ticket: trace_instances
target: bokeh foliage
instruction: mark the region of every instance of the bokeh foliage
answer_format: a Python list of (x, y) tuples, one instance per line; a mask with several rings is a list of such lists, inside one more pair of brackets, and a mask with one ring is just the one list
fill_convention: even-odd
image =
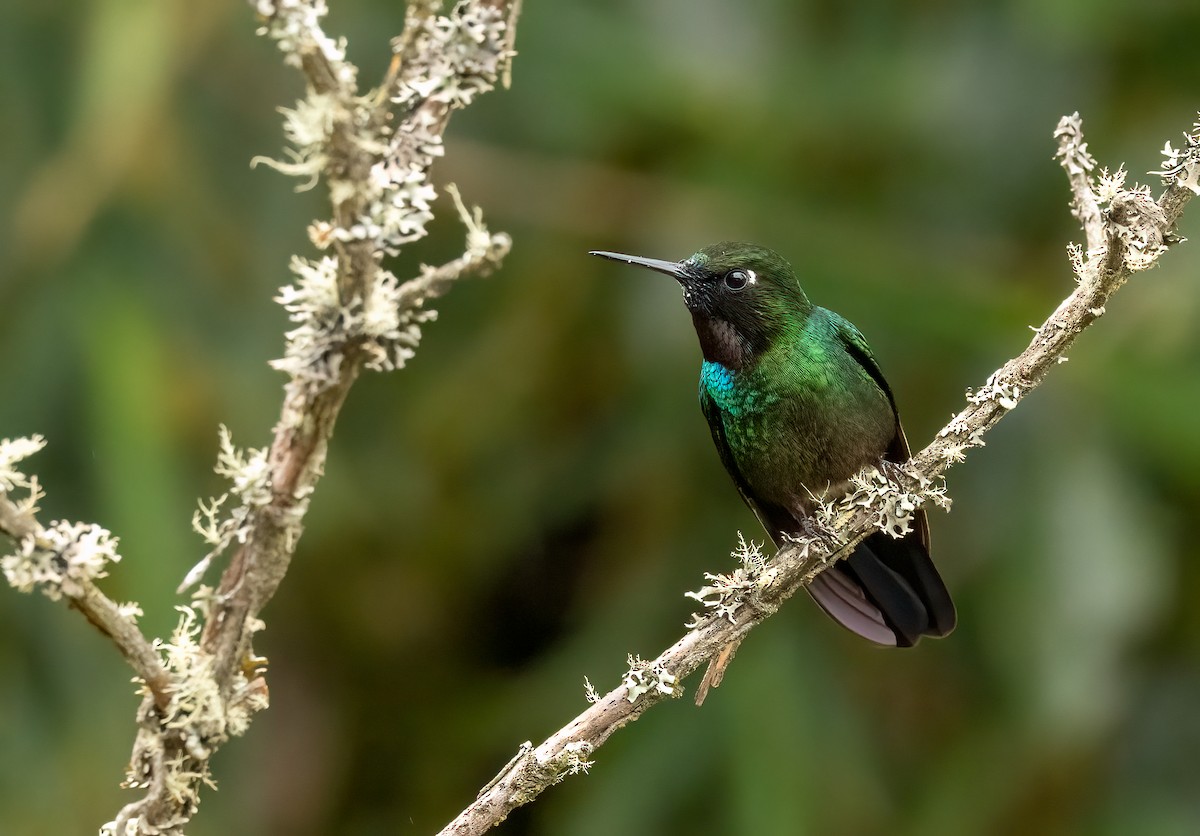
[[(761, 536), (721, 470), (694, 400), (698, 349), (672, 283), (583, 256), (597, 246), (677, 259), (718, 238), (751, 238), (788, 255), (814, 299), (848, 316), (867, 334), (895, 388), (911, 439), (919, 447), (1070, 289), (1064, 244), (1078, 237), (1049, 135), (1059, 116), (1078, 109), (1098, 159), (1147, 172), (1198, 109), (1197, 7), (1163, 0), (852, 3), (776, 0), (527, 0), (512, 91), (488, 95), (452, 124), (439, 182), (455, 181), (517, 245), (502, 274), (454, 290), (414, 362), (402, 374), (365, 377), (349, 400), (293, 571), (266, 613), (272, 708), (217, 758), (220, 791), (208, 794), (191, 834), (429, 834), (446, 822), (527, 738), (540, 739), (583, 707), (582, 676), (612, 688), (628, 651), (652, 655), (678, 635), (703, 571), (725, 569), (737, 528)], [(559, 786), (499, 829), (510, 834), (1189, 834), (1200, 832), (1200, 609), (1200, 554), (1193, 531), (1200, 505), (1200, 288), (1194, 242), (1133, 281), (1055, 375), (949, 477), (955, 512), (933, 517), (935, 555), (960, 605), (960, 630), (909, 652), (879, 652), (839, 630), (801, 599), (754, 633), (703, 711), (684, 700), (657, 708), (599, 752), (593, 774)], [(277, 414), (282, 379), (264, 364), (281, 352), (284, 315), (269, 299), (323, 201), (247, 160), (281, 147), (276, 108), (297, 98), (299, 81), (253, 33), (245, 3), (47, 2), (0, 8), (0, 437), (43, 432), (51, 445), (33, 464), (49, 490), (45, 516), (99, 521), (121, 536), (126, 560), (106, 583), (114, 597), (142, 601), (148, 631), (169, 631), (173, 586), (204, 550), (187, 525), (196, 497), (221, 491), (211, 470), (219, 421), (243, 444), (262, 445)], [(22, 834), (88, 832), (132, 796), (116, 788), (132, 742), (135, 700), (120, 658), (78, 618), (42, 599), (4, 592), (0, 606), (0, 832)], [(346, 33), (366, 79), (379, 77), (403, 15), (395, 2), (335, 2), (329, 28)], [(462, 236), (444, 197), (435, 235), (399, 258), (398, 275), (454, 255)], [(1200, 238), (1200, 223), (1185, 215), (1182, 232)]]

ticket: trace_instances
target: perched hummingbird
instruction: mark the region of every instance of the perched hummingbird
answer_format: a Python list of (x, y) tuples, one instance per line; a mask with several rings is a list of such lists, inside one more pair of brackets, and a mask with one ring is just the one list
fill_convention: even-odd
[[(906, 462), (911, 456), (889, 387), (862, 334), (846, 319), (809, 301), (789, 264), (775, 252), (752, 244), (725, 242), (704, 248), (680, 263), (599, 251), (591, 254), (672, 275), (681, 285), (702, 349), (699, 399), (720, 457), (742, 496), (778, 547), (787, 535), (805, 531), (818, 498), (839, 496), (853, 475), (867, 465)], [(855, 633), (880, 645), (912, 646), (924, 635), (946, 636), (956, 624), (955, 605), (929, 556), (929, 529), (924, 510), (918, 510), (911, 532), (899, 540), (881, 531), (870, 535), (847, 557), (816, 577), (806, 589), (827, 614)]]

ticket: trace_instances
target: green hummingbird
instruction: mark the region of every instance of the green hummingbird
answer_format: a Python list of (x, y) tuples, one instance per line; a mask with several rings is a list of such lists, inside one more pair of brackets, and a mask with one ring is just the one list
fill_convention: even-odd
[[(891, 391), (863, 335), (846, 318), (810, 302), (790, 265), (774, 251), (748, 243), (725, 242), (706, 247), (683, 261), (674, 262), (601, 251), (589, 253), (673, 276), (681, 285), (703, 353), (698, 396), (720, 458), (743, 498), (778, 547), (786, 536), (809, 531), (811, 514), (820, 498), (840, 496), (852, 476), (865, 466), (906, 462), (911, 456)], [(955, 628), (956, 612), (949, 594), (929, 556), (929, 530), (924, 510), (917, 510), (910, 533), (899, 539), (878, 531), (864, 539), (849, 556), (815, 578), (807, 591), (828, 615), (858, 635), (881, 645), (912, 646), (924, 635), (945, 636)]]

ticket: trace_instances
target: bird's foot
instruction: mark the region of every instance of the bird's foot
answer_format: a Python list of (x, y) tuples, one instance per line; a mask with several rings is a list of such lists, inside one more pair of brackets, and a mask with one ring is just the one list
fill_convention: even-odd
[(837, 552), (843, 544), (834, 531), (811, 516), (805, 516), (800, 522), (801, 532), (806, 539), (822, 543), (831, 554)]
[(879, 471), (895, 490), (901, 491), (905, 490), (905, 483), (911, 481), (912, 477), (903, 465), (886, 459), (881, 459), (876, 466)]

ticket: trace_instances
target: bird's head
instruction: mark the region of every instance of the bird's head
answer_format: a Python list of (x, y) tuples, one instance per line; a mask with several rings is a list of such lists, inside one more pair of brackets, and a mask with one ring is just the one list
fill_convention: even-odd
[(674, 262), (595, 250), (590, 254), (651, 269), (674, 277), (682, 286), (685, 303), (691, 313), (705, 358), (733, 369), (741, 369), (767, 348), (785, 329), (802, 325), (812, 307), (789, 264), (774, 251), (749, 243), (721, 242), (704, 248), (683, 261)]

